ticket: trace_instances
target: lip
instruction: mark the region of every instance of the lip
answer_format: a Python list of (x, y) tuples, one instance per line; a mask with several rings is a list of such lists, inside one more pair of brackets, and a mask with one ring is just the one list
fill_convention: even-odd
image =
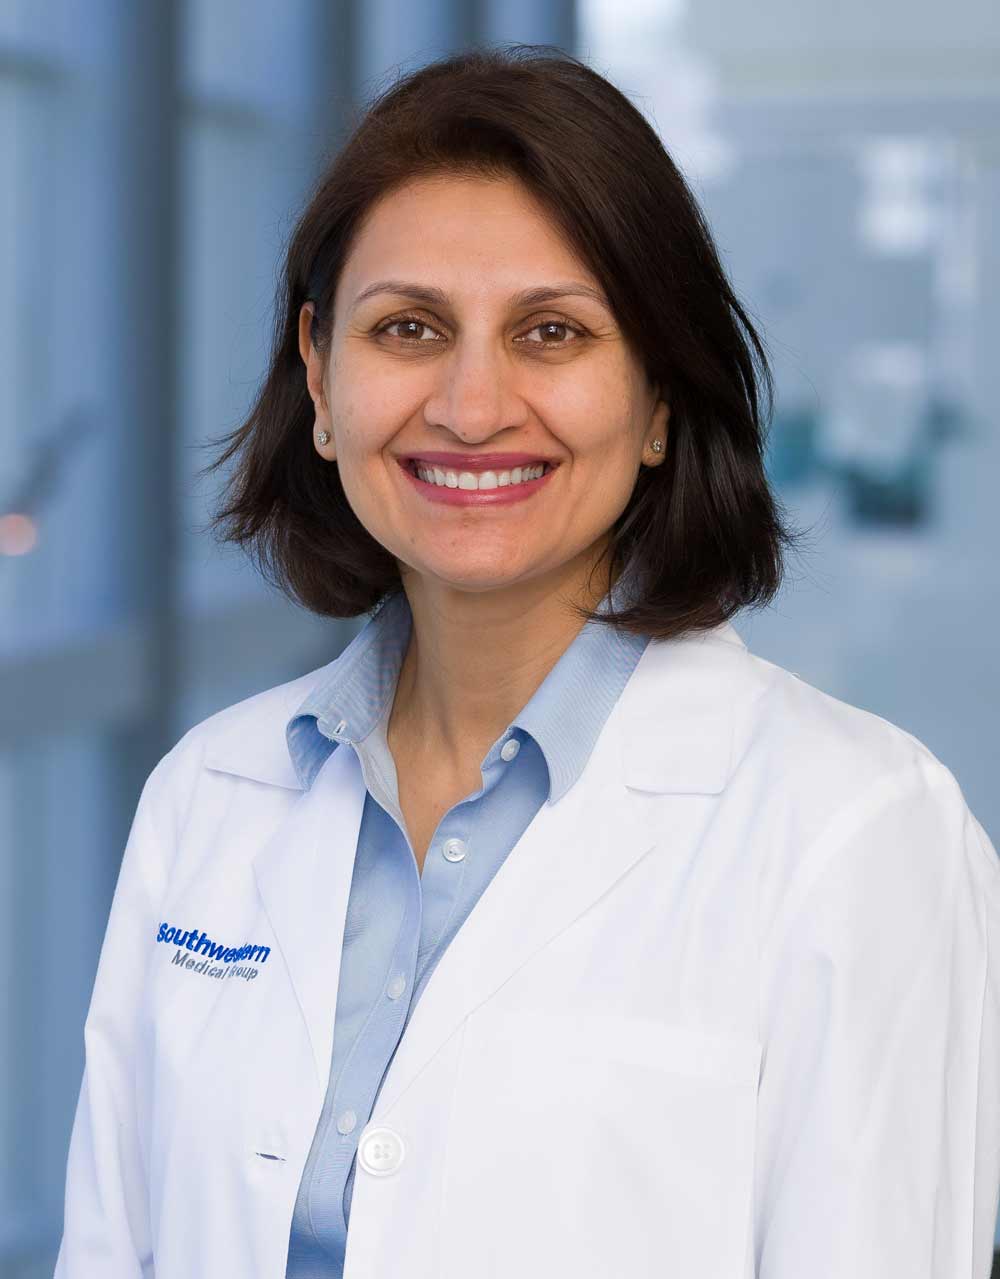
[[(410, 458), (398, 458), (400, 470), (419, 495), (429, 501), (440, 505), (472, 507), (503, 506), (529, 500), (539, 492), (557, 472), (558, 464), (551, 464), (539, 479), (483, 491), (444, 487), (421, 480), (411, 468)], [(510, 457), (523, 457), (527, 459), (526, 464), (545, 460), (526, 454), (506, 455), (480, 455), (479, 460), (483, 460), (488, 456), (505, 458), (505, 466), (481, 466), (474, 469), (507, 469), (520, 463), (506, 461)], [(433, 457), (455, 457), (455, 454), (415, 454), (413, 460), (432, 462)], [(474, 468), (464, 463), (460, 467), (447, 463), (436, 462), (438, 466), (447, 465), (448, 469), (472, 471)]]
[(546, 463), (554, 470), (559, 462), (545, 456), (524, 452), (477, 454), (466, 454), (454, 452), (431, 451), (399, 457), (399, 461), (407, 467), (415, 461), (458, 471), (466, 470), (475, 474), (487, 470), (501, 470), (532, 465), (542, 462)]

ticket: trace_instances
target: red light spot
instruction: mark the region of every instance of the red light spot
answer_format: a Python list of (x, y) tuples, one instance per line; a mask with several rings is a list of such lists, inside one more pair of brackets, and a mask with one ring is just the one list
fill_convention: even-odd
[(17, 513), (0, 514), (0, 555), (16, 556), (29, 553), (36, 546), (38, 539), (38, 529), (35, 521), (28, 515)]

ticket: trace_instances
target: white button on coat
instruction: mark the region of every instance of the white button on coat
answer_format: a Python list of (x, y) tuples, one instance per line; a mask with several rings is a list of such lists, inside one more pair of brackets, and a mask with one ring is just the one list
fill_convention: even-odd
[(466, 852), (466, 842), (458, 838), (450, 838), (444, 842), (442, 851), (445, 858), (452, 862), (458, 862), (464, 859)]
[(404, 1157), (405, 1147), (401, 1136), (391, 1128), (382, 1126), (368, 1130), (362, 1137), (358, 1151), (358, 1162), (365, 1171), (375, 1176), (389, 1175), (398, 1169)]

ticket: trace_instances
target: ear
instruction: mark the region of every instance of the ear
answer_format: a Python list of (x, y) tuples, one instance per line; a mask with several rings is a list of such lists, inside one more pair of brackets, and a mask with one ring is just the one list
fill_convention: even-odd
[(298, 320), (298, 344), (301, 358), (308, 368), (310, 354), (312, 347), (310, 335), (310, 328), (314, 311), (312, 302), (305, 302), (300, 309)]
[(659, 456), (661, 460), (665, 455), (669, 427), (670, 407), (664, 399), (658, 399), (654, 407), (646, 437), (647, 450), (653, 439), (657, 439), (663, 444), (663, 449)]
[(322, 362), (311, 340), (310, 331), (314, 310), (314, 303), (307, 302), (300, 308), (298, 326), (298, 342), (300, 355), (306, 367), (307, 383), (310, 395), (317, 406), (317, 413), (326, 407), (323, 386), (323, 367)]
[[(667, 455), (667, 438), (670, 409), (664, 400), (658, 400), (654, 408), (644, 440), (642, 460), (644, 464), (651, 467), (662, 464)], [(658, 445), (654, 449), (654, 442)]]
[[(307, 383), (310, 395), (314, 402), (315, 418), (313, 429), (313, 441), (315, 449), (324, 460), (333, 461), (336, 457), (332, 426), (323, 389), (323, 364), (311, 341), (310, 330), (313, 314), (313, 304), (308, 302), (302, 305), (299, 315), (298, 332), (299, 352), (306, 366)], [(326, 442), (322, 444), (318, 436), (324, 431), (327, 436)]]

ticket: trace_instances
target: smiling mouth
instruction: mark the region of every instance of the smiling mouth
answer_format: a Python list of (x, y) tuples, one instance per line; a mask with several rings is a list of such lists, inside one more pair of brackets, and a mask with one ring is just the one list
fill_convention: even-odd
[(439, 487), (456, 488), (469, 491), (490, 490), (530, 483), (539, 479), (555, 467), (545, 462), (502, 469), (476, 471), (460, 470), (423, 463), (416, 459), (409, 459), (407, 467), (418, 479)]

